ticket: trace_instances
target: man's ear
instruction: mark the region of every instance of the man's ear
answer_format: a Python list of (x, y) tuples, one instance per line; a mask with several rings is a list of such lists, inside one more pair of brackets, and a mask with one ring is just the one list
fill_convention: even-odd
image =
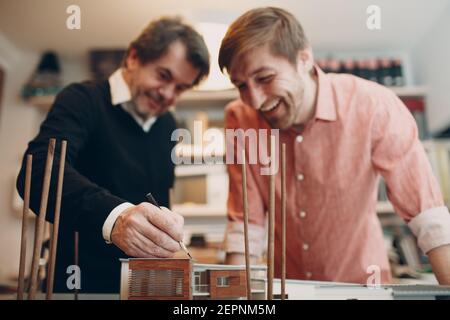
[(139, 64), (139, 59), (136, 52), (136, 49), (132, 48), (131, 48), (126, 58), (126, 65), (129, 70), (134, 70)]
[(299, 50), (297, 57), (297, 65), (298, 71), (309, 72), (311, 71), (314, 65), (314, 60), (313, 53), (311, 47), (308, 47), (302, 50)]

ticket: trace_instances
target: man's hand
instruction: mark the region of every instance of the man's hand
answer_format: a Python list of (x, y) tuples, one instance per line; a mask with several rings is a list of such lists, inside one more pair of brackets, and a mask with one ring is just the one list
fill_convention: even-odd
[(183, 230), (184, 220), (182, 216), (163, 207), (159, 208), (149, 203), (142, 203), (124, 211), (117, 219), (111, 233), (111, 239), (113, 243), (128, 255), (133, 257), (146, 258), (152, 257), (159, 258), (171, 258), (180, 248), (178, 241), (181, 241), (183, 237)]
[(450, 245), (443, 245), (445, 246), (438, 247), (431, 250), (427, 253), (434, 273), (440, 285), (450, 285)]

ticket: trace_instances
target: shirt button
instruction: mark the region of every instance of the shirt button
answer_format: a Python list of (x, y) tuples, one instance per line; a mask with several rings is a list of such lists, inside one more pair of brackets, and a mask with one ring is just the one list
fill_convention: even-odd
[(301, 210), (299, 214), (300, 218), (305, 218), (306, 216), (306, 212), (302, 210), (302, 212)]
[(296, 141), (299, 143), (301, 143), (303, 140), (303, 136), (301, 135), (299, 135), (296, 137)]
[(305, 243), (303, 244), (303, 248), (306, 252), (309, 248), (309, 245)]
[(307, 278), (311, 278), (312, 277), (312, 273), (310, 272), (306, 272), (306, 276)]
[(299, 181), (303, 181), (304, 179), (304, 175), (303, 174), (299, 174), (298, 173), (297, 178)]

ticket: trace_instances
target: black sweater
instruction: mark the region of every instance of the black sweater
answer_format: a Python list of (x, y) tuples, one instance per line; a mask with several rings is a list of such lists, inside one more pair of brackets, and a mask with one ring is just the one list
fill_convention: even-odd
[[(168, 206), (168, 190), (172, 187), (174, 179), (174, 165), (171, 159), (171, 152), (176, 143), (171, 141), (171, 135), (176, 126), (172, 114), (166, 113), (159, 117), (147, 134), (130, 115), (119, 106), (113, 106), (111, 102), (109, 82), (104, 81), (73, 84), (64, 89), (57, 97), (37, 136), (30, 142), (26, 152), (33, 155), (30, 208), (38, 215), (48, 141), (51, 137), (57, 139), (46, 220), (53, 222), (58, 165), (60, 157), (60, 144), (63, 139), (68, 140), (62, 200), (59, 237), (55, 277), (55, 292), (67, 291), (66, 281), (71, 274), (66, 273), (67, 266), (74, 264), (74, 231), (79, 231), (79, 264), (81, 272), (81, 292), (118, 292), (120, 281), (120, 265), (119, 258), (126, 257), (122, 251), (113, 245), (106, 244), (102, 236), (102, 227), (111, 210), (123, 202), (139, 203), (145, 201), (145, 195), (150, 191), (161, 205)], [(22, 197), (24, 192), (25, 156), (17, 181), (17, 189)]]

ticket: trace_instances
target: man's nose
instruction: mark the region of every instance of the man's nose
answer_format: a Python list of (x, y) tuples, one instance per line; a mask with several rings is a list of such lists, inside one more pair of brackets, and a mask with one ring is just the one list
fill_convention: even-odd
[(264, 93), (260, 87), (251, 87), (253, 88), (249, 88), (248, 95), (248, 99), (247, 104), (248, 104), (252, 107), (257, 110), (261, 109), (262, 106), (265, 100), (265, 96)]
[(176, 96), (175, 89), (175, 85), (173, 84), (169, 84), (161, 87), (160, 86), (159, 93), (162, 98), (163, 98), (164, 102), (170, 103), (174, 100)]

